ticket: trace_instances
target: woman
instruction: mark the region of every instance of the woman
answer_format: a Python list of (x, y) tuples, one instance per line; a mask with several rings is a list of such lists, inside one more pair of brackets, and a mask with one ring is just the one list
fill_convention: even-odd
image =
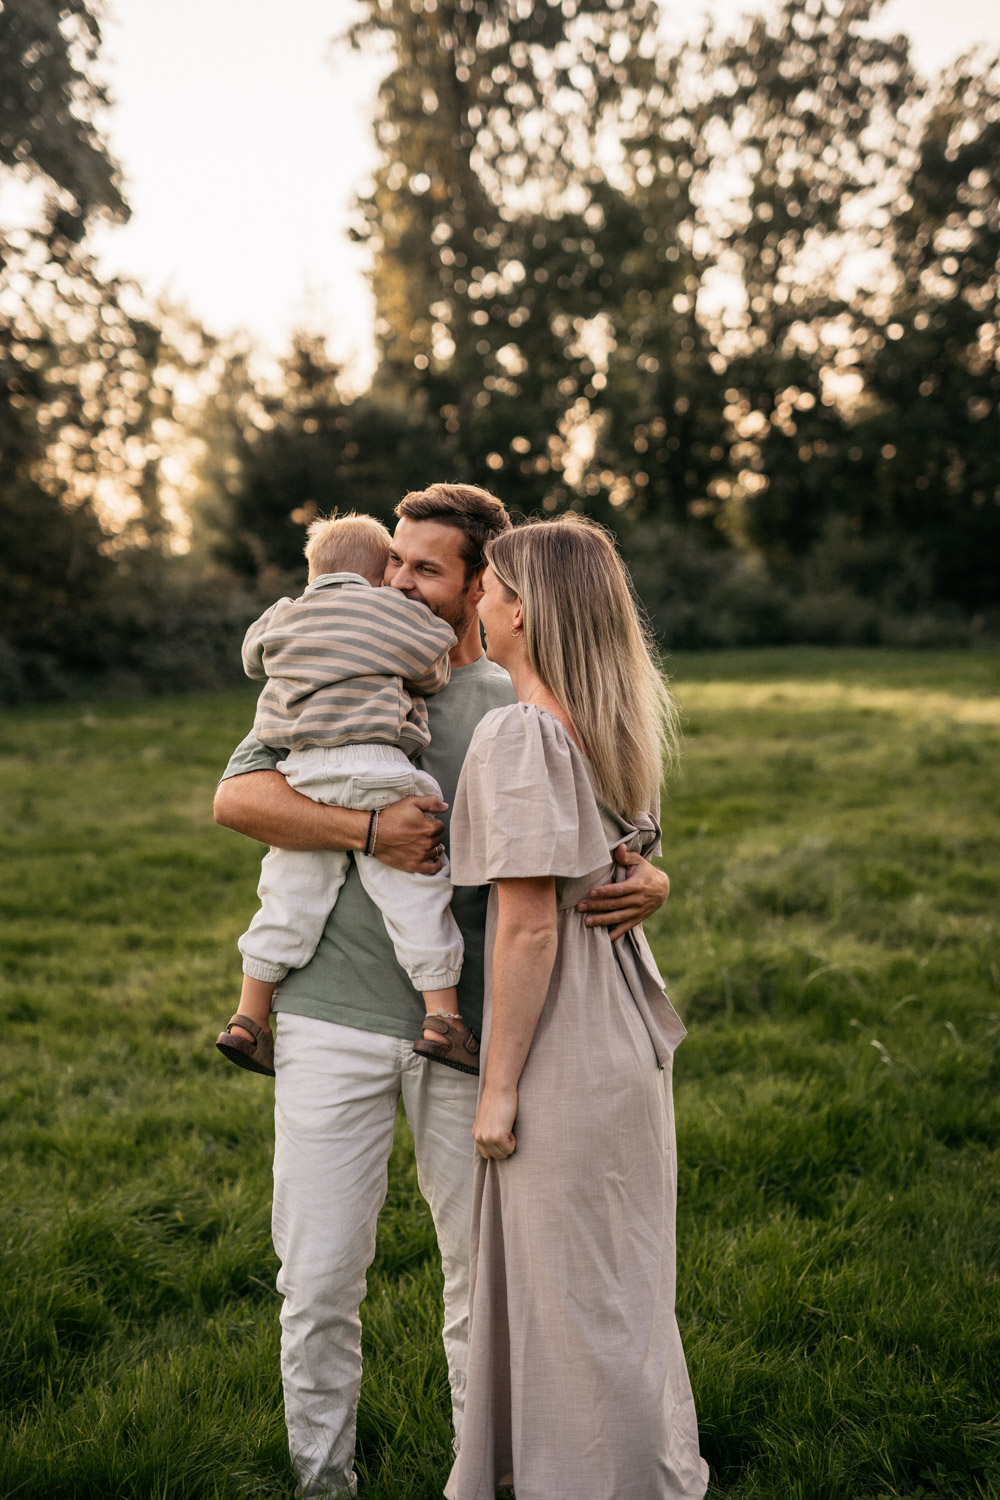
[(623, 567), (604, 529), (573, 516), (523, 526), (491, 542), (479, 609), (489, 657), (509, 670), (519, 702), (487, 714), (474, 735), (459, 785), (452, 825), (453, 879), (462, 885), (491, 882), (482, 1073), (474, 1135), (477, 1148), (469, 1381), (459, 1456), (446, 1489), (447, 1500), (493, 1500), (498, 1486), (514, 1484), (517, 1500), (701, 1500), (709, 1477), (699, 1454), (694, 1407), (674, 1315), (674, 1219), (676, 1184), (670, 1078), (671, 1053), (684, 1035), (639, 929), (612, 944), (606, 928), (587, 927), (575, 904), (593, 884), (613, 879), (615, 846), (649, 855), (659, 848), (654, 816), (664, 753), (674, 748), (674, 709), (651, 658)]

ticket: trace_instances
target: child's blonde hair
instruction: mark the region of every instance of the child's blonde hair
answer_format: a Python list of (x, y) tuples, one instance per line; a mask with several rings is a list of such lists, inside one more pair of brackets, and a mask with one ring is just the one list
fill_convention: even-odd
[(308, 562), (310, 579), (329, 573), (346, 572), (357, 573), (373, 582), (381, 580), (387, 566), (392, 537), (386, 527), (373, 517), (352, 512), (340, 517), (335, 516), (313, 521), (308, 528), (305, 555)]

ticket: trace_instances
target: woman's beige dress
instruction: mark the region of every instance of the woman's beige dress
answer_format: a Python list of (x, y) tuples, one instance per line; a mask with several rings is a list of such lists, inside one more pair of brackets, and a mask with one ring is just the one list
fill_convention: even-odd
[[(599, 809), (584, 758), (556, 718), (533, 706), (518, 704), (488, 713), (474, 735), (457, 793), (451, 828), (452, 878), (459, 884), (479, 884), (505, 877), (556, 876), (559, 944), (549, 990), (519, 1085), (515, 1153), (502, 1163), (477, 1159), (473, 1223), (469, 1380), (460, 1450), (445, 1493), (448, 1500), (493, 1500), (498, 1480), (513, 1470), (517, 1500), (701, 1500), (709, 1473), (699, 1454), (696, 1415), (674, 1313), (676, 1168), (671, 1092), (671, 1057), (685, 1030), (669, 1003), (640, 930), (612, 945), (606, 928), (588, 928), (574, 907), (591, 885), (613, 879), (615, 845), (649, 854), (657, 847), (658, 831), (651, 816), (638, 829)], [(496, 932), (496, 887), (488, 916), (483, 1062), (489, 1046), (491, 955)]]

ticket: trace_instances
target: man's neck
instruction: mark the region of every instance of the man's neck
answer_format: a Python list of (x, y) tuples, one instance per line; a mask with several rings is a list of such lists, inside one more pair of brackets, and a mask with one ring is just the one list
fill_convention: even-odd
[(449, 653), (452, 670), (472, 664), (483, 656), (482, 642), (478, 615), (474, 614), (468, 627), (460, 636), (457, 643)]

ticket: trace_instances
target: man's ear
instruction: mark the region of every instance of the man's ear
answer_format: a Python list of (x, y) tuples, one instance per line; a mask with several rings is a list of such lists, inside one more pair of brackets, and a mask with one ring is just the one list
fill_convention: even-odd
[(486, 566), (475, 570), (470, 574), (467, 586), (467, 595), (472, 605), (476, 606), (483, 595), (482, 581)]

